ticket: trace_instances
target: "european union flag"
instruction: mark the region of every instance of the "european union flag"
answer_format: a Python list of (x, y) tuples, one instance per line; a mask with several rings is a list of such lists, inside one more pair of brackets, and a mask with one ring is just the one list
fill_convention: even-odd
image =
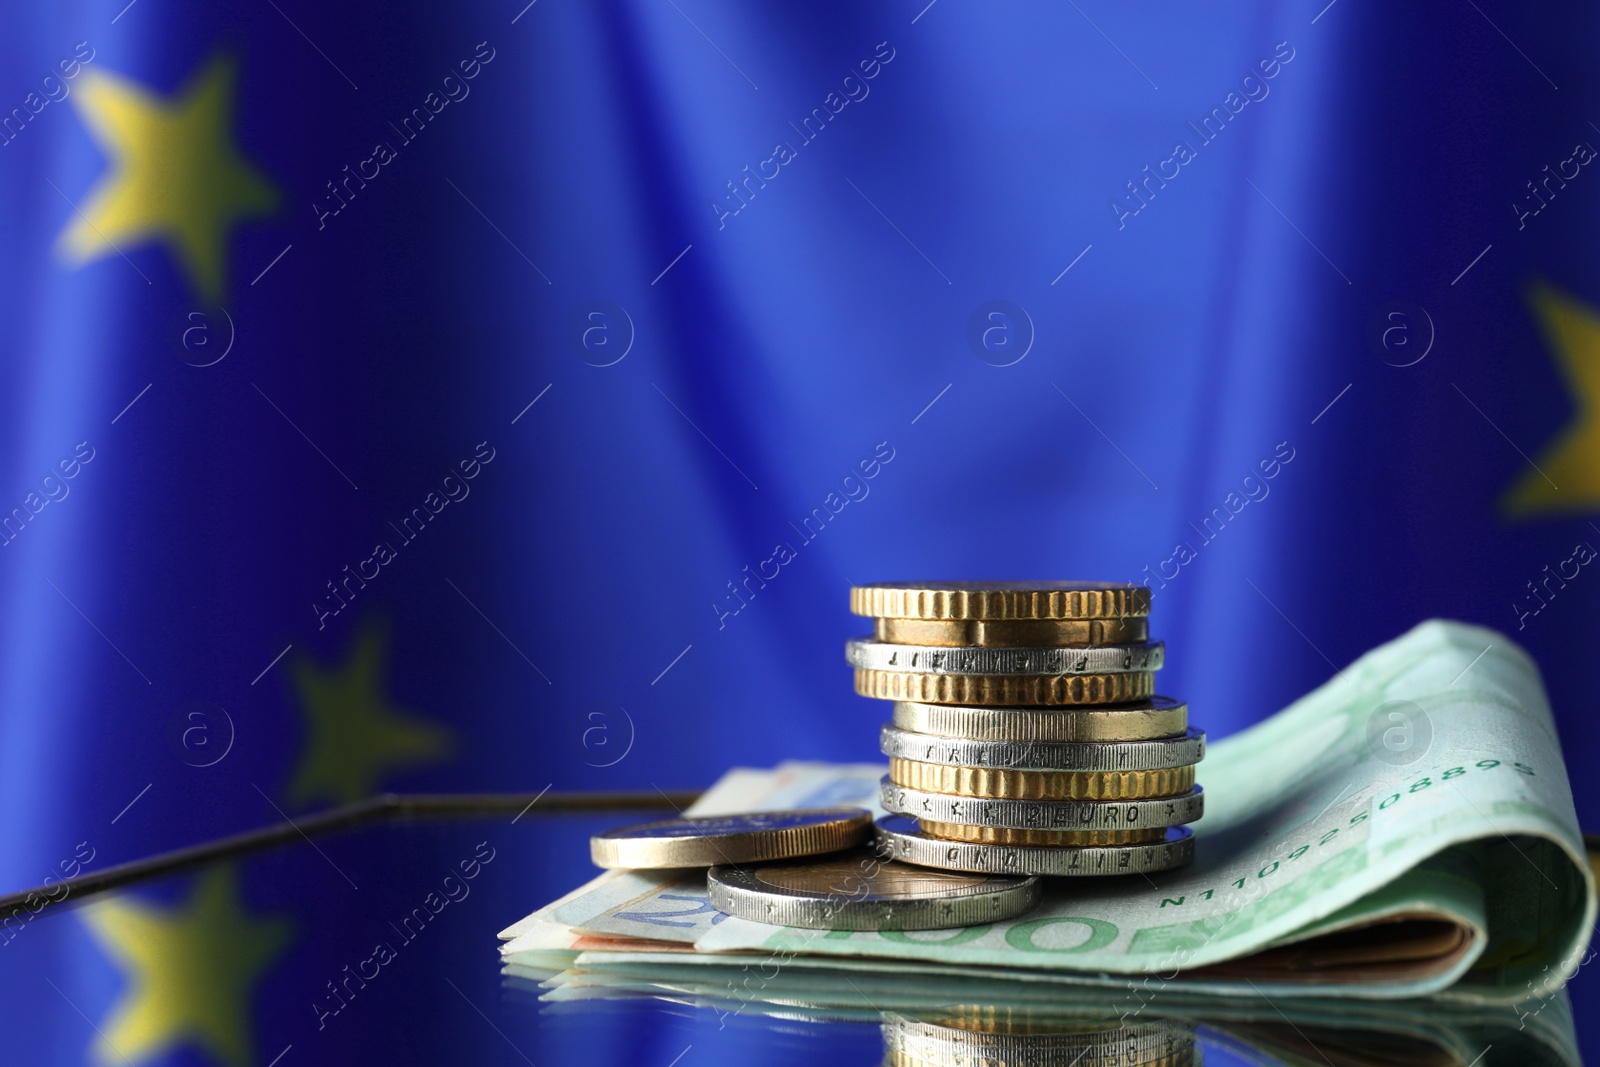
[[(734, 763), (876, 759), (876, 709), (848, 692), (850, 583), (930, 576), (1133, 580), (1156, 590), (1154, 626), (1172, 652), (1161, 687), (1184, 695), (1215, 738), (1252, 724), (1369, 649), (1432, 615), (1491, 625), (1540, 660), (1574, 761), (1595, 751), (1592, 672), (1600, 578), (1600, 179), (1594, 12), (1573, 3), (1536, 11), (1489, 0), (1399, 12), (1353, 0), (1163, 9), (1156, 17), (1109, 3), (979, 5), (961, 0), (753, 7), (723, 0), (492, 0), (449, 6), (173, 0), (19, 6), (0, 16), (0, 879), (9, 890), (52, 881), (385, 791), (669, 790), (707, 784)], [(269, 1064), (281, 1033), (318, 1033), (331, 977), (374, 958), (351, 856), (331, 855), (315, 893), (266, 866), (216, 871), (35, 927), (30, 910), (0, 917), (6, 1002), (39, 1024), (7, 1038), (19, 1061)], [(1576, 774), (1580, 817), (1600, 823), (1600, 786)], [(471, 841), (442, 843), (443, 866), (484, 862)], [(290, 1036), (308, 1063), (335, 1046)], [(363, 1055), (405, 1058), (368, 1033)], [(488, 926), (439, 935), (484, 945)]]

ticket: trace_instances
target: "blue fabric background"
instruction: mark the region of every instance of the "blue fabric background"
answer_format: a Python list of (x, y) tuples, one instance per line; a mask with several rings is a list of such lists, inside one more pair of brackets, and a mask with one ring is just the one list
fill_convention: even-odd
[[(100, 71), (174, 98), (219, 55), (236, 64), (229, 128), (240, 153), (277, 193), (277, 210), (224, 230), (227, 282), (208, 296), (159, 237), (77, 265), (57, 242), (113, 163), (69, 95), (30, 116), (0, 153), (0, 509), (11, 509), (83, 441), (94, 457), (0, 555), (0, 885), (29, 886), (90, 840), (102, 866), (263, 823), (330, 801), (294, 789), (318, 743), (299, 676), (341, 669), (369, 641), (379, 702), (424, 731), (411, 756), (370, 763), (373, 788), (412, 791), (692, 788), (735, 764), (873, 759), (882, 708), (853, 695), (841, 645), (865, 626), (847, 612), (848, 585), (906, 576), (1158, 579), (1152, 630), (1170, 650), (1161, 684), (1217, 739), (1272, 713), (1369, 648), (1434, 615), (1505, 630), (1541, 662), (1570, 763), (1595, 752), (1592, 662), (1600, 584), (1583, 569), (1531, 617), (1514, 607), (1581, 542), (1600, 546), (1600, 495), (1562, 485), (1559, 511), (1511, 517), (1501, 503), (1589, 403), (1568, 381), (1532, 295), (1547, 284), (1582, 307), (1600, 304), (1594, 233), (1600, 196), (1586, 170), (1518, 228), (1526, 184), (1599, 137), (1592, 11), (1581, 6), (1206, 3), (1137, 10), (1104, 3), (743, 5), (714, 0), (367, 5), (111, 3), (15, 6), (0, 17), (0, 112), (10, 112), (83, 41)], [(62, 937), (53, 954), (102, 1008), (119, 982), (90, 941)], [(493, 54), (409, 143), (395, 128), (465, 60)], [(399, 551), (336, 615), (324, 597), (380, 543)], [(395, 155), (334, 214), (328, 188), (381, 142)], [(392, 529), (433, 493), (456, 495), (409, 545)], [(1195, 528), (1234, 492), (1256, 494), (1208, 541)], [(1580, 819), (1600, 829), (1600, 787), (1577, 774)], [(355, 734), (324, 755), (336, 766), (369, 765)], [(1193, 157), (1128, 199), (1182, 140)], [(35, 1057), (74, 1060), (85, 1036), (76, 1030)], [(313, 921), (335, 925), (360, 902), (332, 896)], [(484, 449), (494, 456), (469, 482), (444, 480)], [(1230, 117), (1208, 143), (1193, 128), (1219, 107)], [(795, 528), (819, 507), (830, 521), (808, 541)], [(34, 982), (21, 1002), (66, 1011)], [(773, 558), (777, 576), (741, 585)], [(226, 733), (227, 757), (200, 763)]]

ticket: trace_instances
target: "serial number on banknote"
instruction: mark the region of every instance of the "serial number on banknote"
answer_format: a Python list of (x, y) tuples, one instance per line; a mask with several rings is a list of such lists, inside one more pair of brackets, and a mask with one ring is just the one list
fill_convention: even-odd
[[(1375, 806), (1379, 813), (1392, 809), (1407, 796), (1420, 793), (1441, 783), (1465, 777), (1473, 770), (1488, 771), (1507, 765), (1504, 760), (1484, 759), (1471, 764), (1458, 765), (1416, 779), (1400, 790), (1378, 802)], [(1346, 827), (1330, 828), (1313, 842), (1302, 843), (1291, 851), (1281, 860), (1275, 860), (1261, 867), (1253, 877), (1246, 875), (1227, 884), (1235, 889), (1244, 890), (1251, 881), (1268, 879), (1277, 873), (1285, 862), (1298, 861), (1314, 847), (1320, 848), (1336, 840), (1342, 828), (1348, 830), (1368, 821), (1372, 813), (1370, 809), (1351, 816)], [(1212, 899), (1220, 886), (1196, 893), (1163, 898), (1157, 908), (1182, 907), (1189, 901), (1207, 901)], [(1531, 777), (1536, 776), (1534, 769), (1520, 762), (1512, 762), (1508, 765), (1516, 772)]]

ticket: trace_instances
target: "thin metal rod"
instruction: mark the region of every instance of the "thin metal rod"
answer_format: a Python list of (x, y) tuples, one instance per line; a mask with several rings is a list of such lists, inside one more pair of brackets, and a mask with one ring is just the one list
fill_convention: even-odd
[(45, 908), (217, 860), (240, 856), (308, 837), (375, 822), (505, 814), (537, 816), (585, 812), (685, 809), (699, 797), (699, 792), (546, 792), (542, 794), (384, 794), (297, 818), (125, 863), (56, 883), (0, 897), (0, 924), (20, 910), (35, 914)]

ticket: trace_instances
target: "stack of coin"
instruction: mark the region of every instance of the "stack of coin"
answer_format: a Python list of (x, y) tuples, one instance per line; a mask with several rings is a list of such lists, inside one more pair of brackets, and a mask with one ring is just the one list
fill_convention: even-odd
[(1164, 645), (1149, 641), (1150, 590), (1145, 586), (1101, 583), (999, 583), (929, 582), (862, 586), (851, 589), (851, 611), (876, 619), (874, 636), (850, 641), (846, 649), (858, 694), (897, 702), (880, 740), (891, 767), (880, 798), (891, 815), (878, 821), (877, 837), (896, 860), (943, 869), (1013, 874), (1102, 875), (1155, 872), (1185, 865), (1193, 858), (1193, 833), (1184, 825), (1200, 817), (1203, 801), (1194, 770), (1204, 753), (1204, 734), (1188, 726), (1186, 704), (1154, 694), (1154, 672), (1164, 664)]

